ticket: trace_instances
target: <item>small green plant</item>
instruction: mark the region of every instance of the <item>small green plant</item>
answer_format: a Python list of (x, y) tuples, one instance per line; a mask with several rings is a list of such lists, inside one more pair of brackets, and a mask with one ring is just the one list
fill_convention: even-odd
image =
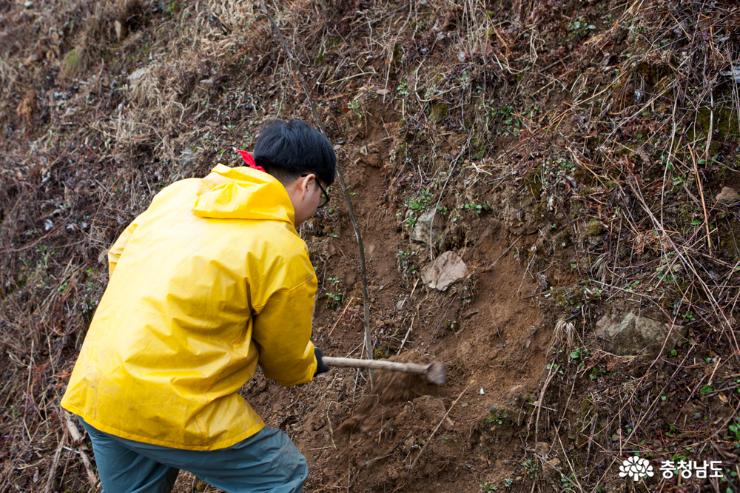
[(413, 229), (417, 222), (419, 215), (432, 203), (433, 195), (431, 191), (427, 189), (422, 189), (417, 195), (406, 200), (406, 204), (407, 210), (403, 222), (408, 228)]
[(497, 490), (496, 486), (492, 483), (485, 481), (487, 482), (482, 482), (480, 485), (480, 491), (483, 493), (492, 493), (496, 491)]
[(522, 120), (515, 112), (512, 106), (507, 105), (495, 109), (492, 116), (503, 124), (504, 128), (504, 134), (514, 135), (518, 135), (523, 125)]
[(588, 355), (588, 350), (585, 348), (576, 348), (576, 349), (570, 352), (569, 356), (570, 360), (575, 361), (573, 362), (581, 361), (587, 357)]
[(405, 277), (415, 274), (417, 272), (417, 268), (412, 257), (416, 254), (412, 251), (406, 250), (399, 250), (396, 252), (397, 266), (400, 273)]
[(671, 460), (675, 462), (683, 461), (687, 461), (689, 460), (687, 456), (686, 456), (682, 454), (676, 453), (672, 455)]
[(740, 417), (735, 416), (734, 422), (733, 422), (728, 426), (728, 430), (731, 435), (734, 435), (734, 439), (736, 442), (740, 442)]
[(553, 362), (546, 364), (546, 369), (552, 373), (556, 373), (562, 376), (564, 373), (563, 369), (561, 368), (559, 364)]
[(584, 18), (584, 17), (580, 16), (570, 22), (568, 26), (568, 30), (570, 33), (580, 37), (583, 36), (596, 29), (596, 26), (590, 23)]
[(416, 212), (421, 212), (427, 208), (430, 204), (432, 200), (433, 196), (431, 192), (427, 189), (422, 189), (417, 196), (407, 200), (406, 205), (409, 210)]
[(491, 211), (491, 207), (487, 204), (483, 204), (471, 202), (466, 203), (461, 207), (465, 210), (471, 211), (476, 213), (479, 217), (483, 212)]
[(576, 490), (576, 483), (575, 479), (571, 476), (567, 475), (561, 473), (560, 477), (561, 489), (560, 491), (564, 493), (574, 493)]
[(61, 69), (63, 74), (68, 75), (74, 75), (78, 73), (81, 68), (82, 64), (83, 49), (75, 47), (66, 53), (62, 61)]
[(337, 309), (342, 303), (344, 299), (343, 288), (342, 290), (341, 282), (336, 276), (330, 276), (326, 279), (329, 286), (325, 291), (324, 296), (330, 309)]
[(505, 487), (508, 489), (511, 489), (514, 483), (514, 480), (510, 478), (506, 478), (503, 482)]
[[(667, 431), (665, 432), (666, 436), (671, 437), (671, 438), (675, 436), (680, 432), (676, 425), (672, 423), (668, 423), (667, 426)], [(674, 454), (672, 460), (676, 461), (677, 460), (685, 460), (687, 459), (683, 456), (679, 454)]]
[(637, 287), (641, 284), (641, 280), (634, 280), (626, 285), (624, 289), (629, 292), (634, 292)]
[(571, 171), (576, 168), (576, 164), (570, 160), (561, 157), (556, 159), (555, 162), (561, 170), (567, 171)]
[(176, 0), (172, 0), (167, 3), (167, 4), (165, 8), (166, 13), (171, 16), (173, 16), (180, 10), (180, 6)]
[(348, 107), (358, 118), (362, 118), (363, 117), (363, 113), (361, 103), (359, 99), (360, 98), (356, 98), (354, 99), (348, 103)]
[(396, 91), (399, 96), (403, 98), (407, 97), (409, 94), (407, 80), (406, 82), (405, 80), (400, 82), (396, 88)]
[(526, 458), (522, 463), (522, 465), (530, 479), (535, 479), (538, 477), (540, 469), (538, 462), (531, 458)]
[(590, 370), (589, 375), (589, 379), (592, 381), (596, 381), (603, 377), (607, 375), (608, 372), (602, 368), (597, 366), (595, 366)]
[(489, 412), (488, 416), (484, 419), (484, 423), (489, 427), (498, 426), (504, 427), (505, 426), (510, 426), (512, 422), (511, 416), (508, 410), (492, 407)]
[(589, 300), (598, 300), (602, 299), (603, 295), (603, 290), (600, 288), (585, 288), (583, 293), (584, 293), (585, 298)]

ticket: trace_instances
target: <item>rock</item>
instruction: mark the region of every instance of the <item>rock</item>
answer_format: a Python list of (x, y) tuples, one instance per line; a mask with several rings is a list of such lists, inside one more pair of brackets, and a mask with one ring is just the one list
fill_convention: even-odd
[(540, 457), (545, 458), (547, 457), (551, 448), (550, 444), (546, 442), (536, 442), (534, 448), (534, 453)]
[(716, 197), (717, 202), (724, 204), (730, 205), (739, 201), (740, 201), (740, 195), (737, 191), (730, 187), (724, 186)]
[(544, 462), (543, 467), (543, 473), (545, 477), (549, 479), (553, 479), (560, 478), (561, 474), (561, 462), (559, 458), (554, 457)]
[(460, 257), (453, 251), (447, 251), (439, 256), (422, 270), (421, 275), (422, 280), (428, 287), (442, 291), (444, 291), (452, 284), (468, 275), (468, 270), (466, 265)]
[(128, 77), (128, 79), (130, 83), (134, 83), (140, 79), (147, 73), (148, 69), (147, 67), (143, 67), (135, 70)]
[(410, 235), (410, 239), (417, 242), (425, 244), (425, 245), (429, 243), (430, 227), (433, 221), (432, 235), (433, 245), (437, 245), (441, 239), (442, 235), (442, 219), (440, 214), (435, 214), (435, 210), (430, 210), (421, 215), (416, 221), (416, 223)]
[(179, 164), (183, 167), (187, 168), (192, 166), (196, 160), (196, 156), (193, 150), (189, 146), (188, 148), (183, 149), (179, 157)]
[[(646, 317), (637, 315), (631, 311), (621, 316), (606, 315), (596, 322), (596, 336), (602, 343), (605, 350), (622, 356), (633, 355), (657, 356), (670, 329), (669, 325)], [(665, 350), (672, 348), (686, 332), (685, 326), (674, 326)]]

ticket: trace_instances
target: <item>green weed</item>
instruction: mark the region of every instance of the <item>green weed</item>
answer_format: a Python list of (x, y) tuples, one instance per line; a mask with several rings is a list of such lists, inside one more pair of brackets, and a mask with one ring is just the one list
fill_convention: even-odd
[(582, 37), (595, 30), (596, 30), (596, 26), (590, 23), (583, 17), (579, 16), (568, 24), (568, 32), (577, 37)]
[(341, 282), (336, 276), (330, 276), (326, 279), (329, 286), (324, 293), (324, 297), (327, 301), (328, 308), (335, 309), (340, 307), (343, 302), (344, 298), (343, 288), (342, 287)]
[(493, 483), (489, 482), (482, 482), (480, 485), (480, 489), (481, 493), (492, 493), (496, 491), (497, 489), (495, 485)]
[(490, 205), (483, 203), (468, 202), (470, 203), (465, 203), (462, 207), (462, 209), (474, 212), (475, 214), (479, 216), (485, 212), (491, 211)]
[(418, 213), (424, 211), (431, 203), (433, 196), (431, 192), (427, 189), (422, 189), (417, 196), (407, 200), (406, 205), (408, 209)]
[(539, 463), (532, 458), (528, 458), (522, 462), (522, 465), (530, 479), (535, 479), (539, 476), (540, 468)]
[(359, 118), (362, 118), (363, 116), (362, 106), (360, 101), (359, 98), (354, 99), (348, 103), (348, 107), (353, 113), (353, 114)]

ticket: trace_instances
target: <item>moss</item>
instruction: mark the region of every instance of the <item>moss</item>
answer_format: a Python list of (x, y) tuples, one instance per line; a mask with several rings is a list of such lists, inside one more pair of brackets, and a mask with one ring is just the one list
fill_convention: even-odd
[(740, 130), (738, 130), (737, 121), (735, 117), (733, 109), (728, 105), (717, 105), (713, 110), (709, 107), (705, 106), (700, 108), (697, 112), (694, 130), (698, 139), (707, 140), (711, 122), (712, 138), (708, 154), (713, 155), (720, 151), (723, 144), (735, 142), (740, 138)]
[(718, 253), (728, 259), (735, 261), (740, 257), (740, 246), (738, 243), (738, 239), (740, 239), (740, 224), (736, 221), (730, 221), (724, 224), (720, 223), (719, 230), (720, 241), (719, 239)]
[(586, 225), (584, 230), (584, 234), (588, 237), (594, 237), (599, 236), (603, 234), (605, 230), (603, 223), (597, 219), (591, 219)]
[(75, 47), (65, 54), (62, 61), (61, 68), (62, 74), (65, 76), (73, 76), (79, 73), (82, 68), (82, 57), (83, 51), (81, 48)]
[(430, 113), (430, 119), (434, 124), (439, 123), (444, 120), (447, 115), (449, 111), (449, 106), (444, 103), (436, 103), (432, 105)]

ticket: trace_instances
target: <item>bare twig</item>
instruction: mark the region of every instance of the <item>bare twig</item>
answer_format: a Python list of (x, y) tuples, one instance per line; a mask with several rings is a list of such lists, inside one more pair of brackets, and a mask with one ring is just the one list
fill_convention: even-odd
[(77, 446), (78, 453), (79, 453), (87, 474), (89, 483), (94, 490), (96, 490), (98, 486), (98, 480), (90, 460), (86, 452), (82, 448), (84, 445), (82, 436), (74, 423), (70, 414), (64, 411), (64, 416), (66, 427), (70, 434), (73, 441)]
[(56, 472), (60, 462), (61, 454), (65, 444), (67, 436), (67, 432), (65, 426), (62, 429), (62, 436), (59, 441), (57, 448), (53, 457), (52, 462), (47, 479), (47, 482), (45, 488), (45, 493), (52, 493), (53, 489)]
[(704, 225), (706, 233), (706, 239), (709, 253), (710, 252), (711, 254), (712, 248), (711, 236), (709, 228), (709, 220), (703, 188), (702, 182), (700, 177), (695, 154), (692, 146), (690, 144), (688, 148), (692, 160), (693, 168), (698, 190), (700, 195), (704, 218)]

